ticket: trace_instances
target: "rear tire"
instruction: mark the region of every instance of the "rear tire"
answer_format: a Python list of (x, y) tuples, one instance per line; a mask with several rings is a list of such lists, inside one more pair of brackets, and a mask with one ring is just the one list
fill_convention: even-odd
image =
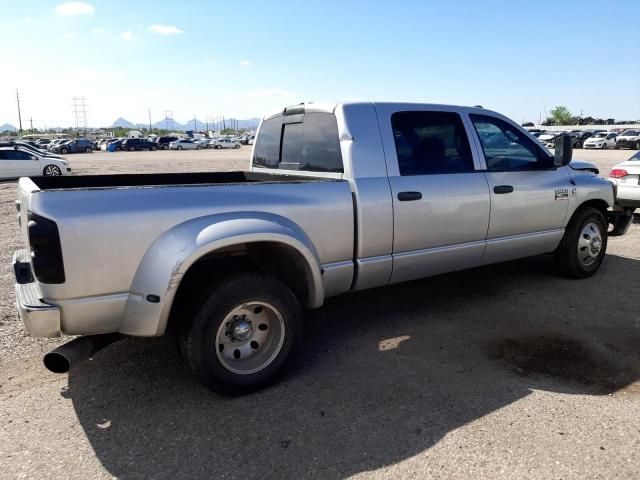
[(93, 151), (93, 149), (89, 147), (88, 146), (85, 150), (86, 153), (92, 153)]
[(573, 216), (565, 230), (565, 234), (559, 246), (554, 253), (554, 258), (559, 274), (569, 278), (586, 278), (592, 276), (599, 268), (605, 256), (607, 244), (607, 230), (608, 224), (602, 212), (594, 208), (585, 207), (578, 210)]
[(68, 149), (64, 148), (63, 147), (60, 151), (61, 154), (66, 154), (68, 153)]
[(302, 323), (302, 312), (298, 300), (289, 288), (275, 278), (252, 273), (235, 273), (210, 286), (195, 304), (192, 319), (181, 326), (179, 334), (180, 349), (183, 357), (200, 382), (214, 392), (230, 395), (242, 395), (265, 387), (275, 381), (284, 369), (286, 362), (298, 340)]
[(179, 145), (178, 147), (177, 145), (177, 150), (182, 150), (183, 148), (183, 147)]

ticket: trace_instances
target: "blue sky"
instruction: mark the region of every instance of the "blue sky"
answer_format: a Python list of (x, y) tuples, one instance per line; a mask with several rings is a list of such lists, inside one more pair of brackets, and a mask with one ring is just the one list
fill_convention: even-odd
[(3, 67), (0, 77), (0, 122), (16, 123), (15, 87), (21, 88), (23, 119), (33, 117), (35, 127), (73, 124), (72, 96), (87, 96), (89, 125), (108, 125), (120, 115), (134, 122), (146, 122), (149, 107), (154, 122), (163, 118), (165, 109), (173, 111), (176, 121), (222, 115), (243, 118), (259, 116), (292, 103), (349, 99), (435, 102), (486, 106), (519, 120), (534, 120), (559, 103), (578, 114), (626, 119), (640, 119), (640, 1), (453, 1), (284, 1), (278, 2), (256, 1), (101, 1), (73, 2), (27, 0), (20, 2), (0, 0)]

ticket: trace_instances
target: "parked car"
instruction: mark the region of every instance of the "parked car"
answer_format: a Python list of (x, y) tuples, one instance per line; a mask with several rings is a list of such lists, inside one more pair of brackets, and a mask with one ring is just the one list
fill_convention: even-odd
[(169, 149), (169, 146), (171, 142), (177, 141), (180, 138), (176, 136), (160, 136), (162, 137), (158, 137), (155, 141), (158, 148), (159, 149), (165, 149), (163, 150)]
[(51, 141), (50, 139), (41, 139), (36, 142), (39, 149), (40, 148), (46, 150)]
[(539, 141), (548, 148), (554, 148), (554, 143), (556, 138), (563, 135), (568, 135), (568, 132), (562, 131), (548, 131), (538, 137)]
[(591, 132), (585, 131), (576, 131), (578, 132), (573, 132), (572, 131), (571, 136), (573, 140), (573, 148), (583, 148), (584, 144), (584, 143), (588, 138), (592, 136)]
[(127, 139), (121, 138), (117, 138), (119, 139), (114, 139), (108, 143), (106, 147), (106, 151), (111, 152), (121, 151), (124, 149), (122, 148), (123, 142)]
[(193, 150), (198, 148), (197, 146), (192, 140), (188, 139), (179, 139), (175, 141), (174, 141), (169, 144), (169, 148), (171, 149), (180, 150)]
[(0, 178), (4, 179), (9, 178), (16, 178), (24, 176), (55, 176), (64, 175), (70, 173), (71, 169), (65, 159), (44, 156), (36, 153), (23, 147), (15, 146), (9, 147), (0, 147)]
[(93, 144), (90, 140), (84, 139), (76, 139), (74, 140), (69, 140), (53, 147), (52, 150), (57, 153), (63, 154), (74, 153), (78, 153), (82, 152), (89, 153), (93, 152), (94, 148)]
[(616, 148), (616, 137), (619, 136), (615, 133), (607, 132), (600, 132), (602, 133), (597, 133), (587, 139), (584, 143), (584, 149), (593, 149), (597, 148), (599, 149)]
[(616, 148), (630, 148), (640, 150), (640, 129), (627, 129), (622, 132), (617, 138), (616, 144)]
[(242, 146), (241, 145), (240, 143), (234, 140), (226, 138), (220, 138), (222, 139), (217, 139), (213, 141), (212, 142), (212, 147), (218, 149), (223, 149), (223, 148), (227, 149), (232, 148), (238, 149)]
[[(32, 336), (85, 335), (47, 354), (44, 364), (52, 371), (65, 372), (78, 361), (118, 338), (118, 334), (155, 337), (174, 329), (185, 361), (203, 384), (216, 392), (240, 394), (256, 390), (274, 381), (301, 338), (302, 308), (318, 308), (330, 296), (550, 252), (560, 272), (571, 278), (584, 278), (595, 274), (606, 256), (609, 208), (615, 204), (612, 184), (593, 173), (593, 165), (571, 165), (571, 140), (566, 136), (559, 137), (553, 156), (517, 124), (501, 115), (481, 108), (414, 104), (361, 102), (289, 107), (265, 118), (259, 127), (250, 172), (78, 176), (49, 182), (39, 178), (22, 178), (17, 185), (20, 220), (30, 225), (24, 237), (28, 247), (15, 253), (16, 296), (19, 315)], [(486, 145), (485, 137), (503, 135), (499, 149)]]
[(51, 151), (53, 151), (55, 147), (59, 146), (59, 145), (68, 141), (69, 141), (68, 137), (67, 139), (55, 139), (50, 142), (47, 146), (47, 149)]
[(210, 139), (205, 137), (203, 138), (199, 138), (193, 139), (193, 141), (196, 145), (197, 149), (211, 148), (210, 145)]
[(620, 235), (626, 233), (632, 221), (634, 212), (636, 208), (640, 208), (640, 150), (626, 161), (618, 164), (614, 166), (609, 174), (609, 180), (614, 184), (616, 191), (616, 203), (626, 214), (618, 218), (618, 222), (614, 226), (613, 233)]
[(121, 145), (122, 150), (131, 151), (140, 151), (142, 150), (153, 151), (157, 150), (157, 145), (154, 143), (142, 138), (130, 138), (124, 140)]

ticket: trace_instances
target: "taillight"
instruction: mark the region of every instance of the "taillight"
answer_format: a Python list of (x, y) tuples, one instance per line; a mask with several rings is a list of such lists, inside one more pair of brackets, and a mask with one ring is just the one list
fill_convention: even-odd
[(609, 177), (614, 178), (619, 178), (624, 177), (628, 175), (628, 173), (626, 170), (622, 169), (612, 169), (609, 175)]
[(65, 275), (59, 233), (56, 223), (50, 220), (28, 212), (28, 230), (29, 242), (31, 249), (31, 258), (34, 272), (36, 279), (42, 283), (51, 284), (60, 284), (65, 282)]

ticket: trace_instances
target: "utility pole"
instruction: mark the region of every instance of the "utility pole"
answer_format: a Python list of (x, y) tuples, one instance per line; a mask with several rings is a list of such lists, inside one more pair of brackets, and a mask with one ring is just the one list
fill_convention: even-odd
[(149, 125), (149, 134), (153, 133), (152, 132), (151, 114), (150, 108), (148, 108)]
[(33, 122), (32, 117), (30, 117), (30, 122), (31, 132), (33, 135), (34, 131), (33, 126)]
[(194, 116), (194, 132), (197, 131), (197, 122), (195, 113)]
[(165, 119), (165, 126), (166, 130), (169, 130), (169, 120), (171, 120), (171, 128), (173, 131), (173, 111), (166, 110), (164, 111)]
[(19, 131), (21, 135), (22, 133), (22, 123), (21, 118), (20, 101), (19, 92), (17, 88), (16, 89), (16, 97), (18, 110), (19, 122)]

